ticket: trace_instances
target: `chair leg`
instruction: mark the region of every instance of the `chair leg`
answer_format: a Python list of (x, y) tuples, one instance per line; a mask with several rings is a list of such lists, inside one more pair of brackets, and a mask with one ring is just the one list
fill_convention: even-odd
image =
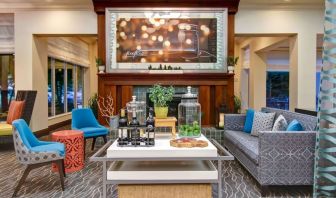
[(65, 168), (64, 159), (62, 159), (62, 168), (64, 169), (62, 169), (64, 177), (66, 177)]
[(105, 145), (107, 143), (107, 139), (106, 135), (104, 136), (103, 137)]
[(32, 166), (34, 165), (28, 165), (24, 171), (24, 172), (17, 185), (12, 196), (13, 197), (15, 197), (18, 191), (19, 191), (25, 180), (29, 174), (29, 172), (33, 169)]
[(94, 150), (95, 142), (96, 142), (96, 138), (94, 136), (92, 143), (91, 151), (92, 150)]
[(56, 163), (58, 167), (60, 177), (61, 187), (63, 192), (64, 190), (64, 177), (63, 172), (64, 166), (63, 168), (63, 163), (62, 161), (64, 160), (57, 160)]

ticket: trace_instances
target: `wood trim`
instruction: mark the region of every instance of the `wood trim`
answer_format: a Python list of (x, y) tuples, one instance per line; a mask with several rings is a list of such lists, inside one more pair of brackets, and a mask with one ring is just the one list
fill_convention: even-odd
[(98, 74), (98, 79), (104, 81), (104, 80), (109, 81), (104, 84), (108, 83), (112, 85), (153, 85), (153, 82), (157, 82), (166, 85), (187, 85), (185, 84), (192, 85), (227, 85), (229, 79), (233, 78), (234, 74), (220, 73), (194, 73), (172, 74), (161, 74), (139, 73), (105, 73), (103, 74)]
[(105, 12), (105, 8), (112, 7), (110, 8), (117, 7), (125, 7), (123, 8), (132, 7), (151, 7), (149, 8), (158, 7), (169, 7), (174, 8), (181, 7), (186, 8), (184, 7), (190, 8), (205, 7), (228, 8), (229, 13), (235, 14), (238, 10), (238, 5), (239, 7), (240, 0), (184, 0), (140, 0), (142, 1), (136, 0), (93, 0), (94, 8), (95, 12), (98, 14), (103, 13)]
[(35, 136), (40, 137), (45, 136), (50, 134), (50, 132), (54, 131), (62, 127), (69, 125), (71, 125), (71, 119), (69, 119), (55, 124), (53, 125), (48, 126), (48, 128), (44, 129), (34, 132)]
[(122, 95), (121, 100), (121, 106), (122, 108), (126, 106), (126, 102), (127, 103), (132, 100), (133, 92), (133, 86), (127, 85), (128, 86), (123, 85), (122, 87), (121, 85), (121, 91)]
[(201, 105), (201, 112), (203, 113), (202, 120), (202, 124), (207, 125), (209, 125), (211, 122), (210, 118), (211, 112), (211, 93), (210, 95), (211, 90), (210, 86), (199, 86), (199, 102)]
[(228, 17), (228, 56), (234, 56), (234, 52), (235, 36), (235, 15), (233, 14), (229, 14)]
[(106, 64), (106, 39), (105, 32), (106, 34), (105, 27), (105, 13), (97, 13), (97, 17), (98, 31), (97, 29), (98, 35), (98, 57), (102, 59), (104, 64), (105, 62)]

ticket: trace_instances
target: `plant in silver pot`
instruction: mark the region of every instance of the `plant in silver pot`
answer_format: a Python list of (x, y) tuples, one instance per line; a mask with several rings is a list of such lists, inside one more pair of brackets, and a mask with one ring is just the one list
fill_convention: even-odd
[(149, 95), (150, 99), (154, 104), (154, 109), (156, 118), (167, 118), (168, 112), (168, 102), (172, 101), (173, 100), (174, 90), (174, 86), (164, 87), (159, 84), (155, 84), (152, 88), (149, 89), (150, 94)]
[(229, 56), (228, 55), (227, 60), (228, 73), (234, 73), (234, 68), (237, 64), (239, 59), (239, 57)]
[(96, 61), (96, 65), (98, 69), (99, 73), (104, 73), (105, 69), (105, 65), (103, 64), (103, 60), (100, 58), (96, 58), (95, 61)]

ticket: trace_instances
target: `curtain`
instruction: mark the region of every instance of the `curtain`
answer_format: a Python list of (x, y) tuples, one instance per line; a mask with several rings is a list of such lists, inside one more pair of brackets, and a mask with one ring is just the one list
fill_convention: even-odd
[(89, 67), (90, 63), (89, 54), (89, 46), (87, 43), (76, 37), (49, 37), (48, 40), (48, 56), (61, 60), (72, 63), (76, 65), (80, 65), (85, 67)]
[(336, 0), (326, 0), (325, 23), (325, 28), (323, 52), (323, 65), (321, 73), (321, 82), (319, 98), (318, 129), (316, 144), (315, 169), (314, 182), (314, 197), (336, 197)]
[(0, 13), (0, 54), (13, 54), (14, 52), (14, 14), (4, 14)]

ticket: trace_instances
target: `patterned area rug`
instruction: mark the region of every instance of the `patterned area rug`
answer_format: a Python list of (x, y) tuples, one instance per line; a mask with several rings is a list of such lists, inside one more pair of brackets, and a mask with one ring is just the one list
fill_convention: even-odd
[[(101, 163), (93, 162), (88, 161), (88, 157), (92, 155), (102, 145), (102, 141), (97, 141), (97, 146), (93, 152), (90, 151), (91, 142), (87, 144), (86, 163), (84, 169), (75, 173), (67, 174), (65, 181), (65, 191), (62, 191), (61, 188), (58, 173), (51, 172), (51, 167), (46, 166), (33, 170), (25, 181), (24, 185), (18, 193), (17, 197), (32, 198), (85, 198), (83, 197), (97, 198), (102, 197), (102, 167)], [(261, 197), (259, 186), (249, 173), (236, 161), (223, 162), (223, 173), (222, 177), (223, 181), (223, 197), (252, 198)], [(13, 149), (8, 149), (0, 148), (0, 198), (9, 198), (12, 194), (17, 181), (23, 172), (24, 168), (16, 159)], [(310, 189), (284, 188), (272, 188), (266, 193), (267, 197), (311, 197)], [(108, 189), (108, 197), (117, 197), (117, 187), (111, 185)], [(214, 185), (213, 190), (213, 197), (217, 197), (217, 189)]]

